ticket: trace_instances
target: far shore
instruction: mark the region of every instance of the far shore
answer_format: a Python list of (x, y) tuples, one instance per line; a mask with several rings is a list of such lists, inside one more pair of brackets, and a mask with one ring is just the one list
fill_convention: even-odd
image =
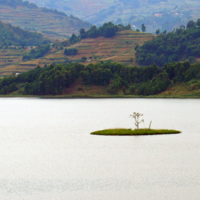
[(200, 97), (200, 96), (186, 95), (172, 95), (174, 96), (166, 95), (156, 95), (148, 96), (124, 95), (54, 95), (56, 96), (50, 95), (39, 96), (37, 95), (0, 95), (0, 98), (33, 98), (50, 99), (99, 99), (114, 98), (112, 99), (119, 98), (125, 98), (123, 99), (130, 98), (139, 98), (156, 99), (199, 99)]

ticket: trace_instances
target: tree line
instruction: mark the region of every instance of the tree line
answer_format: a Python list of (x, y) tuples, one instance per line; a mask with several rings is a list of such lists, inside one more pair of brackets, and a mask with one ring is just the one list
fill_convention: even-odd
[(63, 12), (59, 11), (56, 9), (52, 9), (44, 7), (41, 7), (42, 12), (49, 13), (53, 13), (58, 15), (67, 16), (67, 14)]
[(199, 18), (196, 22), (192, 21), (189, 21), (186, 28), (183, 24), (180, 28), (177, 28), (172, 32), (167, 33), (166, 31), (160, 34), (159, 35), (159, 31), (157, 31), (158, 36), (154, 39), (150, 41), (145, 42), (142, 46), (138, 46), (135, 48), (136, 52), (136, 57), (138, 64), (143, 65), (150, 65), (154, 63), (155, 63), (160, 67), (162, 67), (165, 63), (169, 63), (173, 62), (182, 61), (189, 59), (190, 59), (191, 62), (195, 62), (195, 58), (199, 57), (200, 55), (200, 20)]
[(69, 49), (65, 49), (64, 52), (65, 55), (76, 55), (78, 53), (78, 49), (74, 48), (67, 48)]
[(120, 63), (102, 62), (85, 66), (79, 63), (71, 64), (61, 64), (54, 66), (53, 64), (44, 68), (38, 67), (30, 71), (22, 73), (17, 76), (12, 76), (6, 77), (0, 80), (0, 94), (8, 94), (11, 92), (18, 90), (23, 87), (22, 94), (27, 95), (51, 95), (62, 94), (64, 90), (78, 79), (81, 79), (85, 85), (105, 86), (107, 89), (107, 93), (112, 95), (117, 94), (121, 90), (123, 90), (124, 94), (141, 95), (154, 95), (166, 90), (170, 86), (177, 83), (188, 82), (192, 80), (200, 79), (200, 63), (191, 64), (187, 61), (182, 63), (178, 62), (167, 64), (166, 63), (162, 69), (155, 64), (145, 67), (129, 67)]
[(81, 39), (90, 38), (94, 38), (101, 37), (110, 38), (115, 36), (118, 31), (125, 30), (130, 30), (131, 28), (130, 24), (126, 26), (122, 25), (123, 24), (116, 25), (111, 22), (107, 22), (109, 23), (104, 23), (103, 25), (98, 28), (94, 25), (88, 30), (87, 31), (83, 28), (80, 29), (79, 34), (78, 36), (74, 34), (73, 33), (69, 40), (71, 44), (73, 44), (80, 41)]

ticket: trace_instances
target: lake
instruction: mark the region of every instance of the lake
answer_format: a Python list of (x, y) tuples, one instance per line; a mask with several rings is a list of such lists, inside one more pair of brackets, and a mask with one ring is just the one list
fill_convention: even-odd
[[(48, 99), (26, 98), (0, 98), (0, 199), (7, 200), (106, 200), (200, 200), (200, 99), (194, 99)], [(140, 128), (149, 126), (150, 121), (152, 121), (152, 128), (176, 129), (182, 131), (182, 134), (172, 135), (144, 136), (100, 136), (90, 135), (90, 132), (108, 128), (134, 128), (134, 119), (129, 117), (134, 111), (142, 113), (144, 121)]]

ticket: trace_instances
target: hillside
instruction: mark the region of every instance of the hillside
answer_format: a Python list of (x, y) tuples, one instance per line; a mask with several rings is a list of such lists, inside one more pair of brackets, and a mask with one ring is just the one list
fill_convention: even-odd
[[(44, 56), (38, 59), (27, 61), (22, 60), (24, 54), (30, 52), (29, 48), (28, 50), (14, 49), (0, 50), (0, 67), (0, 76), (8, 75), (13, 73), (25, 71), (32, 69), (39, 65), (43, 67), (45, 64), (48, 65), (52, 63), (56, 63), (77, 62), (81, 62), (81, 57), (85, 57), (88, 59), (83, 64), (94, 63), (101, 61), (111, 61), (123, 63), (127, 65), (136, 65), (135, 54), (135, 47), (142, 44), (146, 41), (153, 39), (155, 35), (145, 33), (137, 32), (130, 30), (126, 30), (115, 33), (117, 34), (112, 38), (106, 38), (102, 37), (94, 38), (90, 38), (84, 39), (79, 42), (75, 44), (70, 46), (66, 46), (65, 42), (61, 43), (56, 43), (52, 46), (50, 51)], [(66, 56), (64, 53), (64, 49), (77, 48), (78, 50), (77, 55), (71, 56)]]
[(4, 49), (9, 47), (10, 46), (22, 46), (20, 47), (29, 46), (35, 46), (40, 44), (44, 44), (51, 43), (51, 41), (47, 39), (45, 39), (43, 35), (41, 33), (26, 31), (28, 30), (24, 30), (18, 27), (13, 27), (12, 25), (3, 23), (0, 20), (0, 46), (1, 50), (3, 47)]
[(183, 24), (186, 25), (187, 22), (192, 19), (197, 20), (200, 16), (200, 2), (197, 0), (178, 0), (174, 1), (170, 0), (130, 0), (107, 0), (109, 1), (101, 0), (89, 0), (85, 1), (81, 0), (76, 0), (72, 1), (68, 0), (60, 0), (56, 1), (48, 0), (41, 1), (37, 0), (29, 0), (32, 2), (36, 3), (37, 5), (44, 6), (62, 11), (79, 17), (94, 24), (102, 24), (105, 22), (112, 21), (116, 23), (125, 23), (123, 24), (132, 23), (130, 24), (139, 29), (143, 23), (147, 26), (147, 32), (155, 32), (157, 29), (171, 31), (174, 27), (178, 27)]
[(91, 25), (90, 23), (86, 22), (83, 21), (73, 16), (67, 16), (67, 15), (56, 10), (52, 10), (43, 8), (40, 8), (33, 4), (27, 4), (31, 6), (29, 6), (22, 4), (17, 5), (13, 6), (5, 4), (5, 2), (4, 1), (0, 1), (0, 19), (2, 22), (9, 23), (15, 26), (18, 26), (26, 30), (35, 31), (43, 33), (47, 38), (56, 39), (62, 39), (71, 36), (72, 33), (78, 33), (79, 29), (82, 28), (88, 29)]

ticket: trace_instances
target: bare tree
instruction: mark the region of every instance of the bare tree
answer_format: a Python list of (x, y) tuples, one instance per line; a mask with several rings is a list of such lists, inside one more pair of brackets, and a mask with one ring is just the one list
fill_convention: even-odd
[(131, 115), (129, 116), (135, 119), (135, 125), (137, 128), (138, 130), (139, 128), (139, 124), (142, 122), (144, 122), (144, 120), (143, 118), (140, 122), (139, 120), (140, 116), (143, 116), (143, 114), (138, 113), (134, 112), (133, 115)]
[(149, 129), (151, 129), (152, 120), (149, 125)]

